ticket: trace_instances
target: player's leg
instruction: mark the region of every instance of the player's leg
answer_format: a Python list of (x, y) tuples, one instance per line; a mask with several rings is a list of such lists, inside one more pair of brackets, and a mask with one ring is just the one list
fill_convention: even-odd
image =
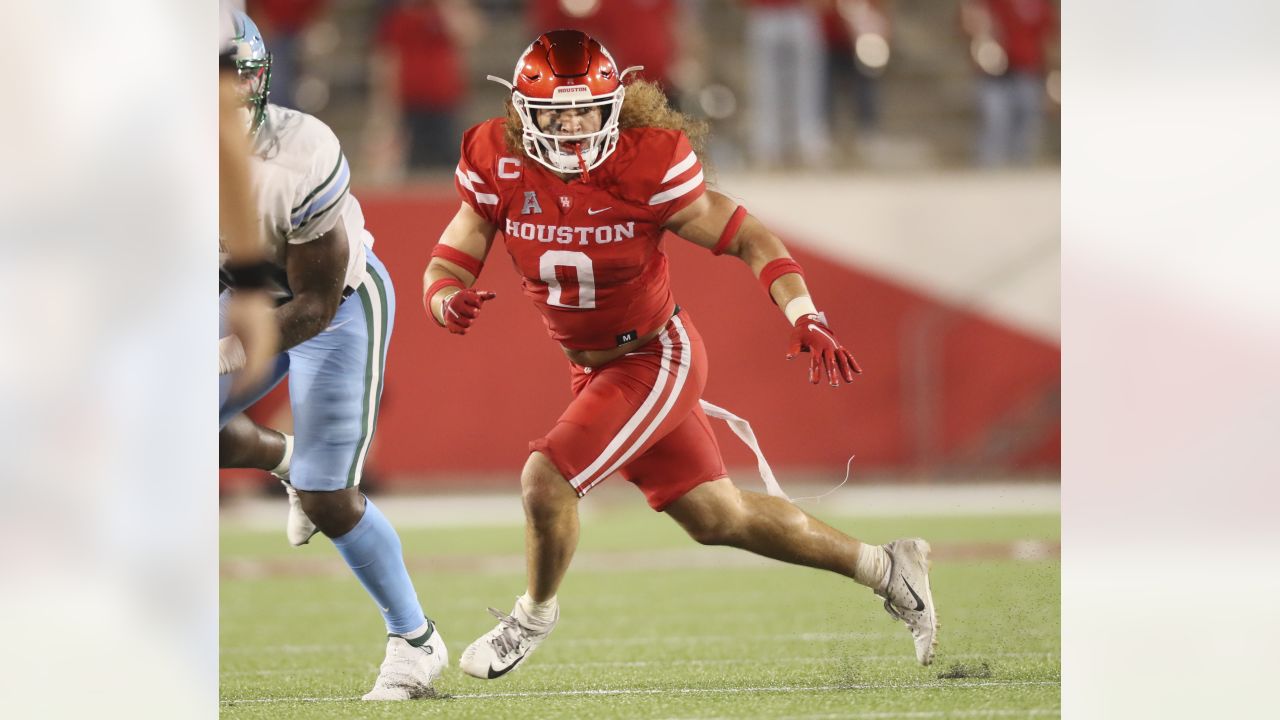
[(642, 490), (653, 508), (667, 513), (701, 544), (733, 546), (786, 562), (827, 570), (849, 577), (886, 598), (886, 611), (907, 624), (914, 638), (918, 660), (924, 664), (931, 662), (936, 642), (936, 614), (928, 586), (928, 544), (918, 540), (899, 540), (882, 547), (863, 543), (810, 516), (785, 499), (737, 489), (727, 477), (716, 441), (705, 413), (698, 407), (677, 427), (624, 470), (624, 475)]
[(379, 608), (389, 633), (386, 657), (373, 690), (364, 697), (371, 700), (392, 700), (426, 696), (447, 661), (447, 651), (432, 622), (425, 616), (404, 563), (399, 536), (382, 512), (360, 492), (359, 485), (375, 425), (382, 389), (386, 352), (393, 326), (394, 291), (385, 269), (370, 251), (367, 260), (367, 277), (356, 292), (343, 302), (328, 329), (289, 351), (291, 357), (290, 398), (294, 416), (295, 444), (289, 478), (299, 493), (303, 508), (333, 544)]
[[(883, 550), (876, 546), (868, 546), (809, 515), (793, 504), (781, 498), (739, 489), (727, 477), (699, 485), (667, 507), (665, 512), (684, 528), (694, 540), (702, 544), (733, 546), (781, 561), (831, 571), (856, 580), (874, 589), (879, 589), (887, 580), (889, 561)], [(860, 557), (868, 571), (860, 576), (856, 571)]]
[(509, 615), (493, 608), (488, 609), (500, 622), (495, 627), (468, 646), (461, 656), (460, 667), (466, 674), (483, 679), (495, 679), (508, 673), (529, 657), (554, 629), (559, 617), (557, 590), (571, 562), (577, 543), (579, 530), (577, 508), (579, 496), (552, 462), (542, 452), (534, 451), (530, 455), (521, 474), (522, 498), (525, 512), (526, 566), (528, 583), (526, 592), (517, 598), (513, 609)]
[(1032, 165), (1038, 158), (1044, 115), (1044, 82), (1039, 74), (1027, 72), (1016, 72), (1010, 74), (1011, 116), (1010, 146), (1011, 160), (1020, 165)]
[(574, 368), (573, 390), (576, 397), (547, 435), (530, 444), (531, 454), (522, 474), (523, 501), (526, 514), (526, 546), (528, 587), (509, 616), (491, 609), (500, 621), (496, 627), (472, 643), (462, 655), (460, 666), (467, 674), (484, 679), (498, 678), (516, 667), (546, 639), (560, 616), (556, 593), (572, 559), (578, 536), (577, 505), (579, 498), (662, 438), (695, 406), (706, 378), (693, 359), (702, 342), (681, 317), (675, 317), (652, 343), (599, 369)]
[(879, 546), (868, 546), (812, 517), (785, 499), (738, 489), (727, 476), (709, 419), (699, 406), (659, 444), (627, 469), (627, 476), (645, 492), (652, 506), (670, 516), (699, 544), (731, 546), (782, 561), (836, 572), (876, 589), (887, 579), (889, 561)]
[[(289, 504), (286, 534), (288, 541), (295, 546), (306, 544), (318, 529), (303, 510), (297, 492), (289, 482), (289, 471), (294, 437), (256, 424), (243, 414), (243, 410), (259, 400), (286, 376), (289, 366), (289, 354), (282, 353), (277, 357), (276, 366), (263, 385), (241, 396), (231, 397), (230, 390), (233, 375), (220, 375), (220, 468), (256, 468), (271, 472), (286, 488)], [(224, 331), (226, 306), (230, 295), (224, 292), (221, 298), (220, 312)]]
[(984, 167), (995, 167), (1005, 165), (1009, 160), (1009, 144), (1012, 131), (1011, 109), (1011, 100), (1008, 93), (1008, 83), (1005, 78), (982, 75), (975, 83), (980, 119), (980, 125), (975, 151), (975, 158), (978, 165)]
[(754, 165), (771, 169), (781, 164), (785, 142), (790, 136), (790, 129), (784, 126), (785, 100), (788, 90), (783, 67), (787, 60), (786, 56), (785, 39), (780, 36), (778, 13), (772, 8), (753, 8), (746, 15), (746, 35), (750, 61), (752, 117), (750, 140), (751, 160)]
[(831, 147), (829, 126), (823, 104), (823, 88), (825, 81), (824, 45), (819, 18), (814, 13), (796, 13), (791, 19), (788, 32), (794, 71), (790, 85), (796, 101), (788, 109), (794, 122), (787, 125), (795, 130), (797, 143), (802, 158), (807, 168), (829, 168)]
[(270, 471), (277, 469), (284, 462), (287, 448), (286, 436), (282, 433), (257, 424), (242, 413), (231, 418), (219, 432), (219, 460), (221, 468), (253, 468)]
[(738, 489), (724, 473), (715, 438), (700, 408), (646, 455), (627, 469), (632, 480), (645, 491), (653, 508), (666, 512), (700, 544), (732, 546), (784, 562), (836, 572), (868, 587), (886, 599), (886, 611), (906, 623), (912, 633), (919, 662), (930, 664), (936, 643), (936, 616), (928, 581), (928, 544), (918, 540), (898, 540), (883, 546), (864, 543), (820, 521), (783, 498)]
[(526, 517), (526, 557), (528, 584), (527, 595), (531, 605), (544, 605), (554, 600), (559, 586), (570, 564), (578, 541), (579, 525), (577, 508), (580, 498), (552, 462), (542, 452), (532, 452), (528, 458), (521, 477), (522, 499)]
[(319, 531), (315, 523), (305, 512), (299, 494), (288, 480), (294, 442), (293, 436), (259, 425), (242, 413), (231, 419), (219, 433), (220, 453), (220, 466), (226, 468), (254, 468), (268, 471), (280, 481), (286, 490), (289, 508), (286, 527), (286, 536), (290, 544), (296, 547), (306, 544)]

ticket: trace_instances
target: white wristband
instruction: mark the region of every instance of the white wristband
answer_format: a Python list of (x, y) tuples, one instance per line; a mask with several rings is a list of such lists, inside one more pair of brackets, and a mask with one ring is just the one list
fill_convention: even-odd
[(246, 364), (246, 357), (242, 343), (236, 335), (232, 334), (219, 339), (219, 375), (225, 375), (240, 370)]
[(784, 313), (789, 323), (794, 326), (797, 320), (801, 317), (811, 314), (819, 314), (810, 296), (797, 296), (787, 303), (784, 309)]

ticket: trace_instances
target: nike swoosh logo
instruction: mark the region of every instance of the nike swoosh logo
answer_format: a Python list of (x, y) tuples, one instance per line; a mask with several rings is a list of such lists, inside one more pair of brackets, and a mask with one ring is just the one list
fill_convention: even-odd
[(829, 333), (825, 331), (821, 328), (814, 324), (811, 323), (807, 325), (807, 329), (817, 332), (828, 338), (832, 343), (834, 345), (838, 345), (834, 337)]
[(518, 658), (505, 668), (497, 671), (491, 664), (487, 674), (489, 679), (495, 679), (504, 675), (516, 667), (524, 658), (524, 655)]
[(325, 328), (324, 332), (331, 332), (335, 331), (339, 329), (350, 322), (350, 319), (339, 321), (331, 324), (326, 328)]
[(611, 209), (612, 206), (601, 209), (596, 209), (588, 208), (588, 215), (595, 215), (606, 211)]
[(917, 605), (914, 609), (914, 611), (921, 611), (925, 609), (925, 604), (922, 599), (911, 586), (905, 577), (901, 579), (914, 599)]

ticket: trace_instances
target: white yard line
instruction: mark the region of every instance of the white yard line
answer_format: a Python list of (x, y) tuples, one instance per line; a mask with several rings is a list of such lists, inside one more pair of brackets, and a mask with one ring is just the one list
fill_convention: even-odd
[[(1057, 482), (1028, 481), (1019, 482), (944, 484), (928, 483), (847, 485), (818, 501), (804, 501), (799, 504), (807, 510), (833, 517), (948, 516), (1043, 514), (1059, 513), (1061, 485)], [(402, 529), (477, 526), (520, 526), (525, 519), (518, 493), (495, 493), (477, 494), (442, 493), (377, 496), (378, 506), (397, 528)], [(283, 530), (286, 506), (284, 497), (251, 497), (227, 498), (221, 510), (221, 523), (225, 529)], [(634, 508), (638, 499), (629, 488), (609, 488), (606, 483), (592, 493), (592, 502), (584, 502), (579, 510), (585, 522), (617, 511), (617, 507)], [(790, 493), (797, 496), (818, 495), (838, 485), (843, 471), (828, 478), (806, 474), (804, 483), (790, 482), (786, 476), (779, 478)], [(758, 490), (759, 477), (754, 469), (734, 469), (735, 480), (743, 487)]]
[[(745, 693), (837, 692), (852, 690), (895, 689), (965, 689), (985, 687), (1059, 686), (1061, 681), (1002, 681), (957, 683), (949, 681), (936, 681), (924, 683), (897, 683), (847, 684), (816, 686), (760, 686), (713, 688), (609, 688), (577, 690), (447, 694), (447, 699), (475, 699), (479, 700), (512, 698), (649, 695), (715, 695)], [(344, 697), (310, 697), (225, 699), (220, 702), (224, 705), (297, 702), (319, 703), (357, 701), (357, 696)]]
[[(614, 646), (653, 645), (658, 644), (670, 646), (702, 645), (719, 642), (741, 642), (745, 638), (740, 635), (716, 634), (693, 635), (638, 636), (619, 638), (586, 637), (580, 638), (558, 638), (555, 645), (572, 647), (609, 645)], [(366, 650), (372, 646), (365, 644), (343, 643), (327, 644), (292, 644), (225, 646), (220, 649), (222, 654), (252, 654), (275, 653), (299, 654), (317, 652), (344, 652)], [(752, 635), (752, 642), (837, 642), (851, 640), (889, 640), (904, 637), (900, 632), (886, 632), (805, 633)], [(1058, 637), (1058, 633), (1027, 631), (1019, 635), (1023, 637)], [(962, 657), (957, 654), (946, 657)]]
[[(577, 554), (573, 565), (578, 572), (632, 572), (701, 569), (751, 569), (777, 567), (778, 561), (722, 547), (693, 546), (689, 548), (645, 551), (585, 551)], [(341, 559), (331, 556), (306, 556), (295, 559), (275, 556), (267, 558), (229, 558), (222, 561), (220, 571), (223, 578), (229, 580), (251, 580), (259, 578), (288, 576), (303, 577), (346, 577), (350, 572)], [(968, 543), (934, 543), (934, 561), (1012, 560), (1024, 562), (1040, 562), (1057, 560), (1060, 544), (1056, 541), (1024, 539), (1007, 542)], [(523, 574), (526, 558), (517, 554), (474, 556), (414, 556), (406, 561), (411, 572), (466, 572), (472, 575)]]
[[(874, 711), (855, 713), (826, 713), (778, 716), (775, 720), (824, 720), (828, 719), (871, 720), (902, 718), (963, 718), (1060, 716), (1061, 708), (1030, 708), (1028, 709), (994, 709), (943, 711)], [(708, 718), (700, 716), (696, 718), (668, 718), (664, 720), (736, 720), (736, 718)]]
[[(668, 667), (674, 666), (687, 667), (710, 667), (744, 665), (779, 664), (830, 664), (833, 659), (830, 655), (809, 657), (785, 657), (772, 662), (754, 658), (686, 659), (623, 661), (565, 662), (540, 662), (524, 668), (524, 672), (537, 671), (550, 672), (571, 669)], [(1029, 658), (1053, 658), (1059, 655), (1055, 652), (1005, 652), (1001, 653), (971, 653), (947, 654), (943, 660), (977, 660)], [(298, 667), (289, 669), (277, 669), (222, 672), (224, 677), (247, 676), (259, 676), (296, 675), (302, 672), (311, 672), (317, 669), (312, 667)], [(900, 661), (914, 665), (917, 660), (909, 654), (893, 655), (860, 655), (853, 659), (861, 661), (885, 662)]]

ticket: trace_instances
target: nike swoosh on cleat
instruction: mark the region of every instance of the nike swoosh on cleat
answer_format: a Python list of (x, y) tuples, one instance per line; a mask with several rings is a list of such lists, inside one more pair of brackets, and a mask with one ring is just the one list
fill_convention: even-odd
[(914, 609), (914, 611), (921, 611), (925, 609), (925, 604), (921, 598), (911, 586), (904, 576), (902, 580), (916, 602), (917, 605)]
[(497, 671), (491, 664), (487, 674), (489, 679), (495, 679), (504, 675), (513, 669), (523, 660), (524, 656), (518, 658), (505, 668)]

